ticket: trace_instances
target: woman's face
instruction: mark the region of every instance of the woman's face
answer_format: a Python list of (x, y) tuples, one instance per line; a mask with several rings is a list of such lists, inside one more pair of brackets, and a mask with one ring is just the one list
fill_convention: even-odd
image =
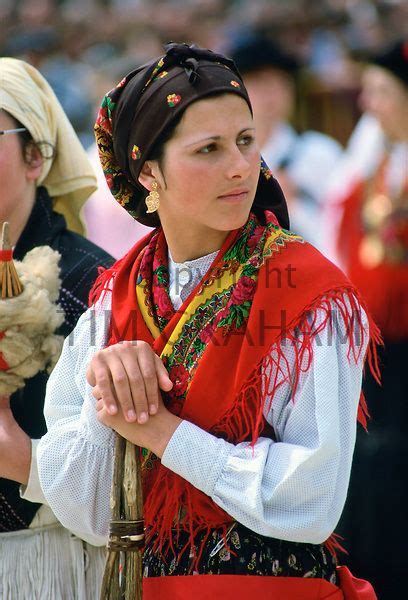
[(386, 135), (393, 140), (400, 140), (407, 139), (408, 129), (407, 125), (408, 121), (408, 95), (407, 90), (399, 80), (386, 70), (375, 66), (370, 66), (365, 71), (363, 75), (362, 86), (362, 90), (360, 99), (363, 109), (371, 114), (378, 119)]
[[(30, 210), (33, 202), (33, 195), (35, 191), (35, 180), (39, 173), (38, 166), (34, 165), (28, 165), (24, 160), (22, 146), (17, 134), (12, 133), (0, 136), (0, 223), (7, 220), (12, 222), (22, 214)], [(0, 130), (14, 129), (16, 126), (16, 122), (9, 114), (0, 109)]]
[(246, 101), (235, 94), (226, 94), (217, 97), (199, 100), (187, 108), (173, 136), (166, 144), (161, 172), (156, 162), (151, 171), (159, 183), (160, 202), (159, 215), (165, 231), (170, 227), (174, 230), (188, 231), (190, 235), (204, 236), (214, 231), (226, 232), (239, 228), (246, 222), (255, 196), (260, 168), (260, 156), (255, 137), (254, 123)]

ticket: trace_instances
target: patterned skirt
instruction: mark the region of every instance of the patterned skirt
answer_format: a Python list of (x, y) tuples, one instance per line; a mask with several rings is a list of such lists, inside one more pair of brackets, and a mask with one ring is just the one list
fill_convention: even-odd
[[(324, 545), (291, 542), (263, 536), (252, 531), (236, 522), (229, 529), (225, 540), (220, 530), (213, 531), (206, 541), (199, 563), (198, 570), (193, 570), (194, 554), (188, 551), (181, 553), (188, 543), (188, 534), (182, 531), (174, 544), (175, 553), (170, 555), (165, 559), (152, 549), (153, 541), (145, 548), (143, 560), (143, 577), (154, 577), (174, 575), (208, 574), (217, 575), (259, 575), (289, 577), (322, 578), (337, 586), (336, 571), (337, 562)], [(199, 548), (206, 534), (197, 534), (195, 546)]]

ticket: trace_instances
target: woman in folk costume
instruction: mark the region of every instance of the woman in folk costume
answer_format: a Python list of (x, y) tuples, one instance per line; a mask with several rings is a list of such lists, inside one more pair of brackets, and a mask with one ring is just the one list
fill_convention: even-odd
[[(144, 449), (142, 468), (146, 538), (143, 560), (143, 598), (247, 598), (258, 593), (269, 598), (344, 598), (333, 552), (333, 533), (345, 500), (356, 431), (356, 417), (365, 424), (365, 402), (359, 403), (363, 363), (376, 331), (360, 304), (357, 291), (340, 271), (300, 237), (288, 232), (288, 216), (282, 191), (258, 153), (249, 97), (233, 62), (208, 50), (171, 43), (163, 57), (130, 73), (105, 98), (95, 126), (102, 165), (113, 195), (138, 221), (157, 227), (99, 280), (94, 297), (95, 305), (79, 320), (72, 345), (66, 344), (48, 386), (45, 412), (49, 431), (39, 445), (39, 477), (47, 501), (65, 526), (92, 542), (106, 543), (110, 517), (109, 496), (113, 467), (113, 429)], [(360, 583), (366, 598), (376, 598), (370, 586)], [(92, 330), (96, 347), (88, 347)]]
[[(373, 414), (370, 435), (358, 437), (349, 497), (341, 525), (350, 551), (350, 563), (356, 570), (374, 581), (380, 597), (386, 599), (399, 597), (400, 584), (405, 576), (405, 541), (407, 533), (405, 510), (400, 500), (408, 490), (406, 479), (408, 448), (404, 424), (407, 418), (408, 379), (405, 372), (408, 355), (408, 40), (395, 44), (370, 60), (363, 73), (361, 100), (365, 113), (352, 139), (338, 174), (341, 185), (339, 193), (333, 195), (332, 211), (340, 217), (337, 244), (338, 257), (353, 283), (359, 287), (384, 338), (384, 347), (381, 352), (382, 382), (381, 387), (369, 376), (363, 387)], [(378, 565), (378, 548), (393, 549), (382, 553), (380, 569)], [(369, 505), (365, 505), (366, 498), (370, 498)]]
[[(113, 262), (106, 253), (80, 235), (82, 228), (79, 212), (87, 197), (95, 190), (96, 181), (85, 152), (50, 87), (37, 70), (25, 62), (9, 58), (0, 58), (0, 222), (9, 221), (15, 260), (22, 260), (29, 251), (40, 246), (48, 246), (60, 254), (60, 286), (58, 303), (64, 313), (64, 320), (57, 333), (66, 336), (72, 331), (80, 315), (86, 310), (89, 291), (98, 273), (98, 265), (108, 266)], [(26, 381), (24, 387), (8, 397), (0, 400), (0, 597), (5, 600), (24, 599), (95, 598), (95, 588), (88, 588), (89, 596), (85, 590), (85, 550), (89, 555), (89, 579), (96, 582), (102, 562), (101, 549), (87, 547), (59, 524), (49, 507), (45, 506), (38, 480), (36, 464), (36, 450), (39, 440), (46, 430), (43, 412), (47, 374), (43, 371)], [(21, 498), (19, 484), (26, 484), (30, 476), (31, 486)], [(0, 370), (8, 368), (0, 348)]]

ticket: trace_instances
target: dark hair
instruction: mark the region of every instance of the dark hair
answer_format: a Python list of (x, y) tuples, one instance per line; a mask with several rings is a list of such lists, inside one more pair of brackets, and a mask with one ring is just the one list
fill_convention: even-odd
[(175, 118), (164, 130), (157, 140), (147, 157), (146, 160), (156, 160), (162, 170), (163, 161), (164, 157), (164, 149), (166, 144), (173, 136), (185, 112), (180, 112)]

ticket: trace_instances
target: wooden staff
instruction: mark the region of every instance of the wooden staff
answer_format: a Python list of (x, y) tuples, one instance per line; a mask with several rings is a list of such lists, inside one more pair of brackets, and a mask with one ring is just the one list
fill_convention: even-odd
[(114, 468), (111, 496), (111, 505), (112, 517), (108, 545), (108, 552), (101, 592), (100, 600), (142, 600), (142, 551), (144, 542), (143, 502), (141, 482), (141, 472), (140, 449), (116, 433)]
[(14, 297), (19, 295), (23, 292), (23, 287), (19, 278), (13, 262), (13, 254), (9, 232), (9, 223), (4, 221), (2, 228), (2, 232), (0, 248), (0, 298), (4, 300), (5, 299)]

